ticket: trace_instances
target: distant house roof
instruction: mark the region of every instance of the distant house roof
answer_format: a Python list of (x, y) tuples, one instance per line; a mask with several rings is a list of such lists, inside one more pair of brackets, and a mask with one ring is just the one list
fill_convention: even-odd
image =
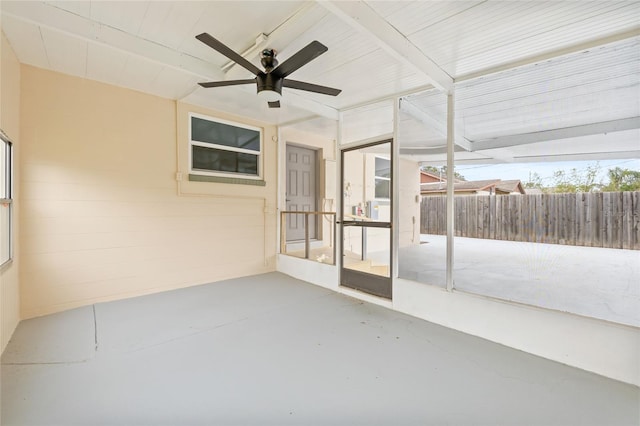
[(516, 193), (525, 194), (525, 190), (520, 180), (501, 180), (496, 186), (496, 191), (500, 191), (506, 193)]
[[(420, 170), (420, 183), (433, 183), (446, 182), (447, 180), (446, 172), (440, 173), (436, 173)], [(461, 182), (462, 180), (454, 177), (454, 182)]]
[[(479, 192), (488, 192), (498, 194), (506, 194), (517, 193), (524, 194), (524, 188), (519, 180), (509, 180), (503, 181), (499, 179), (491, 180), (465, 181), (459, 181), (454, 183), (454, 193), (459, 194), (475, 194)], [(421, 194), (425, 195), (446, 194), (446, 182), (437, 182), (435, 183), (425, 183), (421, 184)]]
[(437, 182), (446, 181), (446, 177), (445, 175), (441, 176), (438, 174), (433, 173), (420, 170), (420, 182), (422, 183), (426, 183)]

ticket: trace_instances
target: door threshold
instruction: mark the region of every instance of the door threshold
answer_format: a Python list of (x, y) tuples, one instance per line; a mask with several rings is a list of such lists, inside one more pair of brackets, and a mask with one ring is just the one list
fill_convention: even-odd
[(384, 297), (374, 295), (361, 290), (354, 289), (343, 285), (339, 285), (338, 290), (340, 293), (353, 298), (388, 308), (393, 308), (393, 303), (392, 299)]

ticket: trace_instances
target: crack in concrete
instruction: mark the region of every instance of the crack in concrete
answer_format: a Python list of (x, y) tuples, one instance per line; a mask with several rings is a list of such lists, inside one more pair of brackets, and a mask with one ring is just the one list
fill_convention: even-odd
[(94, 329), (94, 344), (95, 344), (94, 348), (94, 352), (98, 352), (98, 337), (97, 324), (96, 311), (95, 304), (93, 304), (92, 307), (93, 311)]
[(196, 332), (183, 335), (179, 336), (150, 345), (141, 347), (137, 349), (130, 351), (124, 352), (128, 354), (134, 353), (153, 348), (188, 338), (204, 333), (208, 332), (230, 325), (248, 320), (251, 317), (244, 317), (239, 319), (238, 319), (212, 327), (205, 328)]
[[(198, 335), (204, 333), (216, 330), (223, 327), (267, 315), (274, 312), (280, 312), (284, 308), (301, 304), (309, 301), (313, 302), (320, 299), (335, 296), (335, 294), (331, 292), (314, 297), (306, 298), (304, 302), (300, 301), (289, 303), (251, 315), (243, 317), (211, 327), (207, 327), (192, 333), (185, 334), (166, 340), (149, 345), (144, 346), (134, 350), (123, 352), (129, 354), (134, 353), (153, 348)], [(357, 305), (358, 301), (355, 302)]]

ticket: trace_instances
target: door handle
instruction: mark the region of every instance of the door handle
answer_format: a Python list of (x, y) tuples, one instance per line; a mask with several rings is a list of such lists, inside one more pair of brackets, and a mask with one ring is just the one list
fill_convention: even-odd
[(285, 199), (286, 203), (287, 202), (291, 201), (291, 199)]

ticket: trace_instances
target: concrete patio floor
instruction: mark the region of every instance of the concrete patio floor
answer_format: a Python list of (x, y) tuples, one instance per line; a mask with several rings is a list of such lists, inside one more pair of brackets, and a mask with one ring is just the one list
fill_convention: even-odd
[(276, 273), (271, 273), (86, 307), (21, 322), (2, 357), (2, 425), (358, 425), (638, 425), (640, 389), (451, 330)]
[[(570, 246), (561, 245), (477, 239), (456, 237), (454, 241), (454, 283), (457, 290), (558, 310), (624, 324), (640, 327), (640, 251), (629, 250)], [(444, 287), (446, 280), (446, 236), (422, 234), (421, 245), (399, 249), (399, 277)]]

